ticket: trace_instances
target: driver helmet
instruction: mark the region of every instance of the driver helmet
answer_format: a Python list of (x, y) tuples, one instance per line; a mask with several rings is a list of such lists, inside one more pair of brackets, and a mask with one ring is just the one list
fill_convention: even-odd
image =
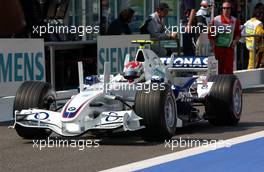
[(140, 77), (143, 73), (143, 66), (141, 62), (136, 61), (132, 61), (125, 64), (123, 74), (124, 72), (124, 78), (128, 80), (129, 82), (133, 82), (136, 79)]

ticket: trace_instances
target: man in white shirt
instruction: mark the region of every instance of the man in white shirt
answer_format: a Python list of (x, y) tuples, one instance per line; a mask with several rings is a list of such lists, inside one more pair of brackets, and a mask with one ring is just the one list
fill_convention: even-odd
[[(152, 40), (153, 39), (158, 41), (160, 40), (175, 39), (176, 37), (176, 33), (167, 33), (165, 32), (164, 17), (166, 17), (167, 16), (170, 9), (169, 8), (168, 4), (164, 3), (160, 3), (156, 9), (156, 11), (150, 15), (146, 21), (145, 20), (146, 33), (149, 34), (150, 34)], [(165, 49), (159, 46), (158, 42), (157, 44), (155, 44), (151, 45), (151, 49), (159, 56), (166, 56), (167, 53)]]

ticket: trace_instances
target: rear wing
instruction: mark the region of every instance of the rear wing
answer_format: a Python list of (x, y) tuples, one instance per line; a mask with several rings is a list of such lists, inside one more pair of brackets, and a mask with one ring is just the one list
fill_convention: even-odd
[(160, 59), (164, 65), (166, 65), (169, 71), (186, 72), (196, 72), (207, 73), (208, 76), (213, 75), (217, 75), (218, 73), (218, 62), (215, 58), (214, 56), (204, 57), (206, 56), (176, 56), (176, 54), (172, 54), (171, 57), (164, 57), (160, 58)]

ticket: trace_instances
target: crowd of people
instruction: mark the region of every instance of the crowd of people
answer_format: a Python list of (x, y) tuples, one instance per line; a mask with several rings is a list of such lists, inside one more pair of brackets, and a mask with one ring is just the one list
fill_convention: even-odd
[[(182, 25), (185, 26), (185, 31), (182, 35), (183, 51), (183, 56), (208, 56), (213, 53), (218, 61), (219, 70), (219, 74), (232, 74), (233, 72), (234, 51), (237, 44), (241, 38), (241, 34), (246, 35), (245, 43), (249, 53), (248, 69), (251, 69), (260, 67), (264, 67), (264, 55), (263, 36), (252, 37), (252, 35), (264, 35), (263, 23), (264, 19), (264, 6), (261, 2), (255, 6), (252, 18), (245, 23), (242, 28), (239, 19), (233, 16), (231, 12), (235, 7), (230, 0), (223, 0), (221, 7), (221, 13), (213, 18), (211, 16), (212, 4), (207, 0), (202, 0), (199, 9), (195, 11), (195, 4), (193, 0), (185, 0), (181, 2), (181, 17)], [(160, 3), (156, 8), (154, 12), (147, 17), (144, 23), (140, 28), (141, 34), (150, 34), (151, 39), (155, 41), (166, 40), (170, 39), (172, 40), (176, 39), (176, 33), (174, 32), (166, 33), (165, 28), (164, 19), (172, 9), (165, 3)], [(132, 8), (126, 8), (120, 12), (118, 18), (111, 23), (108, 29), (108, 35), (113, 35), (132, 34), (129, 24), (131, 21), (135, 12)], [(167, 53), (166, 49), (162, 48), (157, 42), (150, 46), (152, 50), (160, 56), (165, 56)], [(192, 26), (200, 27), (199, 32), (192, 32)], [(222, 31), (217, 31), (216, 34), (212, 34), (215, 28), (223, 27)], [(203, 28), (207, 28), (207, 32), (203, 32)], [(254, 52), (256, 52), (256, 59), (254, 59)]]

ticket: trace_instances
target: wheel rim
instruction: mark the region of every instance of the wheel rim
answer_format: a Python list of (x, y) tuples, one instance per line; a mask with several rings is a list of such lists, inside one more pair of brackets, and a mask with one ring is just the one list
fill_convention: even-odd
[(164, 110), (165, 110), (165, 119), (166, 125), (168, 129), (173, 127), (175, 122), (175, 109), (174, 102), (171, 96), (169, 96), (166, 98)]
[(237, 86), (236, 88), (233, 95), (233, 104), (234, 110), (236, 117), (240, 118), (239, 117), (241, 111), (242, 103), (242, 96), (241, 91)]

